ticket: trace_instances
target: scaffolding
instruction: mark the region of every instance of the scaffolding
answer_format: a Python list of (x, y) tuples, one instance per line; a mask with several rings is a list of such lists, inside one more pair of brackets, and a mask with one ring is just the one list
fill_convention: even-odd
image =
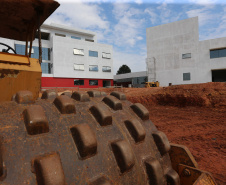
[(148, 81), (149, 82), (156, 82), (156, 61), (155, 57), (150, 57), (152, 58), (146, 58), (147, 73)]

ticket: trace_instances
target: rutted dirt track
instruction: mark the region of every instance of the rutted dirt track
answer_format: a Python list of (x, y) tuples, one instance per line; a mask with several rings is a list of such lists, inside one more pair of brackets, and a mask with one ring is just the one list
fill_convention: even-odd
[[(143, 104), (150, 111), (150, 118), (157, 127), (166, 134), (170, 142), (185, 145), (189, 148), (199, 165), (200, 169), (207, 171), (212, 173), (218, 184), (226, 184), (226, 126), (226, 83), (205, 83), (207, 84), (188, 85), (174, 86), (163, 88), (162, 87), (156, 88), (130, 88), (118, 89), (118, 91), (123, 91), (127, 96), (128, 100), (135, 103), (138, 102)], [(116, 89), (105, 88), (99, 90), (109, 93)], [(82, 89), (88, 92), (89, 89)]]

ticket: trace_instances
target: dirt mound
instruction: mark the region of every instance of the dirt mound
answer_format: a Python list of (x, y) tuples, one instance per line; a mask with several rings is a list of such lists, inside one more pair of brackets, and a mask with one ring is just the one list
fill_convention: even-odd
[[(188, 106), (209, 107), (226, 107), (226, 83), (218, 82), (212, 82), (208, 83), (200, 84), (178, 85), (166, 87), (142, 88), (99, 88), (94, 90), (103, 91), (109, 94), (113, 91), (118, 91), (123, 92), (127, 95), (127, 99), (132, 102), (139, 102), (147, 106), (154, 105), (162, 105), (173, 106), (184, 107)], [(93, 89), (76, 88), (66, 89), (59, 88), (55, 90), (59, 92), (70, 91), (88, 91)]]
[(139, 101), (140, 102), (148, 106), (150, 106), (150, 104), (161, 105), (176, 106), (183, 107), (188, 106), (211, 107), (226, 106), (226, 83), (207, 83), (205, 84), (198, 84), (174, 86), (166, 87), (154, 88), (142, 89), (138, 89), (135, 91), (131, 90), (128, 94), (125, 89), (125, 92), (129, 100), (133, 102)]

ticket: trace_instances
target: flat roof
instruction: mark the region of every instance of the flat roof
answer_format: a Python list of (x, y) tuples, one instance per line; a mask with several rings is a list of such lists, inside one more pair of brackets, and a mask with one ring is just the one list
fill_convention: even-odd
[(142, 77), (147, 76), (147, 71), (141, 71), (139, 72), (135, 72), (122, 74), (118, 75), (114, 75), (114, 80), (124, 79), (129, 78)]
[(93, 36), (92, 37), (96, 35), (96, 33), (95, 32), (79, 29), (75, 28), (77, 29), (67, 26), (53, 23), (50, 24), (44, 24), (40, 27), (43, 29), (52, 29), (62, 31), (73, 33), (78, 34), (89, 36)]

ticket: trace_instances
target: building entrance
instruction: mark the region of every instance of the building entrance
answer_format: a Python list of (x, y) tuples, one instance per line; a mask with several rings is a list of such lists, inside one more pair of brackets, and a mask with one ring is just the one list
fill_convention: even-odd
[(103, 87), (111, 86), (111, 81), (103, 80)]
[(212, 82), (226, 82), (226, 69), (222, 69), (224, 70), (212, 70)]

